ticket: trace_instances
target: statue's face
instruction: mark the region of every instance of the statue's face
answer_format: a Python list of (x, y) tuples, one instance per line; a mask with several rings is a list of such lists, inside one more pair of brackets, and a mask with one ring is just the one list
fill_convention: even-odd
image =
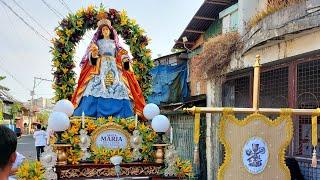
[(108, 27), (107, 26), (103, 26), (105, 27), (102, 27), (102, 33), (104, 37), (110, 37), (110, 31)]

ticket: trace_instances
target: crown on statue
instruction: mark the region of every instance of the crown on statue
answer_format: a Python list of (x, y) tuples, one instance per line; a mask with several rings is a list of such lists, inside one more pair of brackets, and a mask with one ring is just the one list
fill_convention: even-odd
[(111, 26), (111, 22), (107, 19), (101, 19), (103, 20), (99, 20), (97, 24), (99, 26), (97, 27), (105, 26), (106, 25)]

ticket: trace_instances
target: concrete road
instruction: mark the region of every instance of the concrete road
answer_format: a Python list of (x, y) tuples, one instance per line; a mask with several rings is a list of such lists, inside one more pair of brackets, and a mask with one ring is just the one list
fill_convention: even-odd
[(34, 140), (32, 135), (28, 135), (26, 136), (22, 136), (18, 141), (17, 151), (26, 157), (27, 159), (32, 160), (36, 160), (36, 149), (34, 144)]

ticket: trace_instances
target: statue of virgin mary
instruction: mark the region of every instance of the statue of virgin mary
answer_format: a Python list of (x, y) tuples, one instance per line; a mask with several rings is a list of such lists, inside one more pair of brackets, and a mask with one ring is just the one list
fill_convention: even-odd
[(81, 71), (77, 87), (73, 95), (72, 102), (75, 107), (74, 116), (81, 116), (83, 112), (87, 116), (95, 118), (112, 116), (115, 117), (126, 118), (137, 114), (141, 117), (143, 117), (142, 111), (145, 105), (145, 101), (140, 87), (135, 77), (127, 51), (120, 46), (118, 36), (116, 30), (111, 26), (111, 22), (106, 19), (98, 21), (98, 28), (80, 64)]

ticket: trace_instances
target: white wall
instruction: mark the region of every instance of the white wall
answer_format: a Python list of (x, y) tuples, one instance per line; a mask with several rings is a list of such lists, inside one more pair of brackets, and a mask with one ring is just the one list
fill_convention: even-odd
[(230, 64), (231, 68), (229, 69), (237, 69), (241, 68), (252, 67), (255, 61), (255, 57), (256, 55), (260, 55), (261, 59), (261, 64), (267, 63), (278, 60), (299, 55), (320, 49), (320, 29), (319, 31), (313, 32), (297, 38), (276, 44), (268, 47), (262, 48), (258, 50), (252, 50), (243, 55), (240, 59), (241, 60), (238, 60), (233, 57), (231, 62)]
[(267, 0), (239, 0), (238, 2), (239, 20), (239, 31), (242, 36), (245, 32), (245, 28), (248, 21), (258, 13), (256, 12), (258, 12), (265, 8), (267, 3)]

